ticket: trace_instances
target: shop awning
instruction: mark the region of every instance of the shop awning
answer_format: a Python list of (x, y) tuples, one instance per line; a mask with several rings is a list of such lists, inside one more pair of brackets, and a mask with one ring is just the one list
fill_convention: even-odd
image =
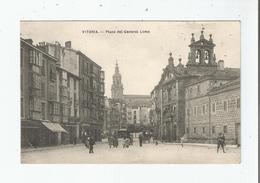
[(68, 133), (61, 125), (57, 123), (47, 122), (40, 122), (51, 131), (54, 132), (61, 132)]

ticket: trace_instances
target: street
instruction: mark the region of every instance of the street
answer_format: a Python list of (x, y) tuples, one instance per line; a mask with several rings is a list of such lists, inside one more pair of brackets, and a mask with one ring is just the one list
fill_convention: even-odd
[(132, 164), (130, 163), (139, 164), (147, 164), (151, 163), (156, 164), (197, 164), (209, 164), (236, 163), (240, 163), (240, 148), (227, 147), (227, 153), (223, 153), (221, 150), (218, 154), (214, 145), (204, 146), (192, 145), (184, 144), (183, 148), (178, 144), (160, 144), (156, 146), (155, 144), (143, 144), (143, 147), (139, 147), (138, 143), (136, 140), (133, 145), (128, 148), (123, 148), (121, 142), (118, 148), (112, 148), (110, 149), (107, 143), (97, 143), (94, 147), (94, 154), (89, 154), (87, 148), (82, 144), (60, 148), (58, 147), (50, 149), (29, 151), (21, 153), (21, 163), (35, 164), (39, 163), (40, 164), (65, 164), (69, 163), (74, 164)]

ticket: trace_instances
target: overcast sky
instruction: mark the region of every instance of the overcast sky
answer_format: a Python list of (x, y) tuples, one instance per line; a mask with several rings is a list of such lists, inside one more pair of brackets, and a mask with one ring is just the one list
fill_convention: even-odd
[[(152, 90), (161, 78), (162, 70), (168, 63), (169, 52), (173, 52), (174, 62), (176, 66), (178, 63), (178, 58), (182, 57), (182, 63), (186, 64), (188, 55), (191, 33), (195, 33), (195, 39), (198, 40), (202, 26), (205, 28), (204, 33), (206, 39), (212, 34), (213, 40), (216, 45), (215, 52), (217, 60), (224, 59), (226, 67), (233, 67), (240, 68), (240, 22), (142, 22), (137, 22), (21, 22), (21, 37), (26, 39), (31, 38), (35, 44), (42, 41), (49, 42), (59, 41), (63, 46), (65, 41), (72, 41), (72, 48), (81, 51), (102, 67), (105, 72), (105, 85), (106, 91), (105, 95), (111, 97), (111, 90), (112, 78), (116, 61), (118, 62), (124, 88), (124, 94), (144, 94), (149, 95)], [(146, 30), (151, 33), (106, 33), (106, 30), (110, 31), (131, 30), (138, 30), (136, 31)], [(82, 30), (96, 30), (100, 33), (83, 33)]]

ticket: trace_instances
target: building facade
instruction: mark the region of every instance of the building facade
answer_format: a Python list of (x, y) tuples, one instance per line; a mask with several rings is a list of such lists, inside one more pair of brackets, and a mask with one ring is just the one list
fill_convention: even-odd
[(21, 79), (21, 147), (33, 147), (53, 145), (57, 145), (62, 143), (62, 135), (69, 133), (61, 126), (60, 119), (59, 102), (57, 90), (58, 86), (57, 81), (57, 59), (34, 46), (32, 40), (30, 39), (25, 40), (21, 38), (20, 43)]
[(174, 141), (179, 140), (180, 137), (187, 135), (190, 141), (201, 142), (209, 142), (213, 140), (209, 138), (212, 130), (208, 123), (211, 121), (210, 110), (210, 103), (209, 105), (210, 98), (208, 93), (213, 88), (219, 85), (223, 85), (228, 82), (237, 78), (240, 76), (239, 69), (225, 68), (223, 59), (216, 63), (216, 57), (214, 53), (214, 48), (215, 46), (211, 33), (208, 40), (204, 38), (204, 31), (202, 31), (198, 41), (196, 41), (193, 33), (191, 39), (190, 50), (186, 67), (181, 64), (181, 59), (179, 59), (179, 64), (174, 67), (174, 61), (171, 54), (168, 60), (168, 64), (164, 70), (161, 79), (151, 93), (153, 101), (153, 108), (151, 118), (154, 123), (156, 133), (159, 139), (169, 141)]
[(101, 140), (102, 127), (104, 119), (104, 72), (101, 67), (81, 52), (72, 48), (71, 41), (67, 41), (63, 47), (59, 42), (51, 43), (42, 42), (37, 45), (38, 48), (58, 59), (56, 60), (59, 67), (58, 81), (60, 81), (58, 91), (60, 94), (60, 100), (63, 113), (61, 121), (68, 121), (69, 123), (65, 128), (70, 131), (70, 135), (69, 139), (79, 140), (84, 133), (93, 136), (96, 141)]

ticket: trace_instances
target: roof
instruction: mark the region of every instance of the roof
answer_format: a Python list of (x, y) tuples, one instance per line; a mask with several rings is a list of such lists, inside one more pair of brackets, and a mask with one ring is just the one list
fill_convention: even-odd
[(124, 98), (151, 98), (150, 95), (137, 95), (131, 94), (133, 95), (123, 95)]
[(210, 95), (214, 95), (219, 93), (228, 91), (238, 89), (240, 89), (240, 77), (238, 78), (233, 80), (222, 85), (218, 87), (216, 87), (212, 89), (210, 89), (212, 90), (207, 93)]
[(43, 51), (32, 44), (31, 44), (26, 41), (24, 40), (26, 39), (20, 38), (20, 41), (29, 46), (36, 50), (49, 57), (56, 61), (58, 61), (57, 58), (53, 57), (53, 56)]
[(152, 100), (150, 95), (124, 95), (123, 98), (124, 96), (124, 100), (128, 106), (134, 107), (143, 106), (151, 106), (152, 104)]
[(187, 83), (186, 86), (192, 85), (198, 83), (199, 83), (206, 80), (233, 80), (239, 77), (240, 77), (240, 69), (238, 68), (226, 68), (224, 69), (225, 70), (205, 71), (203, 76), (201, 72), (201, 75), (197, 73), (197, 74), (192, 73), (195, 75), (193, 76), (198, 76), (198, 79), (193, 80)]
[(68, 73), (68, 74), (73, 76), (74, 77), (78, 78), (80, 81), (80, 77), (65, 69), (61, 67), (57, 66), (57, 69), (59, 69)]
[(80, 51), (78, 51), (76, 52), (86, 58), (94, 64), (101, 69), (102, 67), (95, 62), (91, 59), (85, 55), (85, 54)]
[(189, 45), (189, 47), (194, 46), (201, 46), (206, 47), (204, 46), (214, 47), (215, 45), (215, 44), (204, 38), (203, 39), (199, 39), (199, 40), (194, 42)]

